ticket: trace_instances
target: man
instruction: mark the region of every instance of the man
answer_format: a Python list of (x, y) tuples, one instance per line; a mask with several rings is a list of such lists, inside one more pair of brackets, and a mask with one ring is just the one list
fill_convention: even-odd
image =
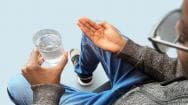
[[(75, 65), (76, 71), (79, 76), (91, 76), (96, 67), (100, 61), (106, 73), (113, 88), (109, 90), (102, 92), (98, 93), (86, 92), (82, 92), (74, 89), (67, 86), (64, 86), (60, 89), (59, 81), (60, 75), (57, 74), (66, 64), (62, 61), (67, 61), (65, 56), (60, 63), (55, 67), (49, 68), (45, 68), (41, 67), (41, 62), (39, 56), (40, 56), (38, 51), (33, 52), (29, 61), (23, 69), (23, 75), (29, 82), (31, 84), (34, 91), (33, 96), (30, 86), (24, 78), (20, 75), (13, 78), (9, 83), (8, 90), (13, 101), (17, 104), (22, 105), (27, 104), (25, 105), (30, 105), (32, 102), (32, 97), (34, 97), (33, 101), (45, 99), (49, 100), (51, 98), (54, 98), (56, 105), (58, 101), (56, 97), (60, 95), (62, 95), (59, 102), (60, 105), (81, 105), (86, 104), (95, 105), (107, 105), (112, 103), (118, 99), (121, 95), (129, 90), (129, 89), (144, 83), (148, 78), (140, 70), (136, 69), (131, 65), (125, 62), (120, 58), (113, 54), (107, 51), (105, 51), (97, 47), (88, 39), (86, 35), (83, 35), (81, 46), (81, 50), (79, 60)], [(51, 93), (53, 89), (56, 89), (56, 96), (54, 97), (51, 97)], [(38, 97), (43, 94), (47, 92), (50, 96), (46, 95), (40, 98)], [(54, 86), (49, 87), (49, 84), (57, 84)], [(46, 83), (48, 79), (50, 79), (48, 84)], [(41, 93), (38, 91), (40, 90), (44, 91)], [(60, 94), (63, 90), (64, 94)], [(46, 86), (49, 89), (45, 89)]]
[[(60, 99), (60, 104), (65, 105), (104, 105), (113, 104), (117, 105), (132, 104), (172, 104), (171, 101), (166, 101), (170, 98), (172, 98), (173, 103), (176, 103), (175, 96), (182, 95), (182, 91), (186, 97), (187, 81), (176, 82), (172, 84), (168, 85), (164, 87), (157, 82), (143, 85), (139, 88), (134, 88), (133, 86), (138, 86), (142, 84), (147, 80), (147, 76), (142, 73), (143, 72), (151, 76), (155, 79), (159, 81), (171, 80), (178, 77), (187, 77), (186, 69), (188, 70), (187, 66), (188, 58), (187, 60), (188, 55), (187, 52), (179, 51), (180, 59), (180, 63), (179, 60), (172, 59), (149, 48), (143, 47), (136, 44), (132, 41), (126, 38), (121, 37), (119, 31), (111, 25), (105, 22), (100, 24), (97, 24), (86, 18), (81, 18), (78, 22), (79, 28), (85, 33), (83, 37), (82, 44), (83, 48), (81, 50), (80, 60), (85, 59), (88, 66), (81, 63), (78, 63), (81, 71), (80, 74), (91, 74), (94, 69), (99, 61), (102, 62), (105, 71), (111, 82), (112, 88), (103, 92), (99, 93), (82, 92), (69, 88), (71, 87), (64, 86), (64, 89), (60, 88), (59, 81), (61, 71), (66, 63), (66, 57), (63, 58), (57, 66), (50, 68), (44, 68), (40, 67), (41, 62), (38, 58), (38, 51), (34, 51), (29, 62), (23, 70), (23, 75), (29, 82), (32, 86), (34, 93), (34, 97), (33, 101), (37, 104), (54, 105), (58, 104), (59, 97), (62, 95)], [(19, 92), (16, 92), (12, 89), (20, 89), (11, 83), (8, 88), (10, 95), (14, 101), (21, 105), (24, 104), (32, 104), (32, 92), (33, 91), (29, 90), (29, 84), (26, 89), (22, 82), (24, 81), (22, 77), (21, 81), (16, 78), (21, 85), (27, 90), (23, 93), (28, 93), (29, 97), (25, 95), (19, 95)], [(183, 37), (181, 41), (184, 46), (188, 46), (188, 40), (186, 34), (186, 21), (188, 15), (188, 11), (184, 4), (183, 9), (183, 15), (181, 20), (178, 26), (178, 30), (182, 33)], [(92, 59), (89, 59), (87, 62), (87, 54), (92, 54), (93, 59), (92, 63), (88, 62)], [(87, 49), (91, 48), (88, 53), (85, 53), (86, 55), (81, 55), (87, 47)], [(137, 64), (138, 69), (134, 69), (134, 64)], [(186, 0), (183, 3), (188, 5)], [(127, 93), (132, 87), (133, 89), (129, 92)], [(187, 103), (182, 100), (181, 103)], [(51, 75), (50, 78), (46, 75)], [(128, 64), (127, 62), (131, 63), (132, 65)], [(54, 97), (50, 97), (49, 94), (53, 96)], [(89, 68), (93, 66), (93, 69)], [(49, 93), (45, 92), (48, 90)], [(61, 93), (65, 90), (63, 94)], [(46, 104), (50, 102), (50, 104)], [(153, 93), (154, 95), (150, 94)]]

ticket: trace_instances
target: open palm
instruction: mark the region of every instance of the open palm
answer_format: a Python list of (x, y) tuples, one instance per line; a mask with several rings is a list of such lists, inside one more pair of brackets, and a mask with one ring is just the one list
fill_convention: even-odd
[(92, 21), (87, 18), (80, 18), (77, 24), (78, 24), (79, 28), (88, 36), (95, 45), (105, 50), (106, 50), (110, 51), (114, 53), (117, 52), (124, 46), (125, 42), (117, 29), (111, 25), (105, 22), (99, 23), (101, 24), (96, 24), (96, 23)]

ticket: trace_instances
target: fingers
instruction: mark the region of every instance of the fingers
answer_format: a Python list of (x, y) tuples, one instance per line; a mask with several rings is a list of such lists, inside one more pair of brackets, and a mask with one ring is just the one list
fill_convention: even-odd
[(27, 74), (26, 66), (25, 65), (22, 69), (22, 73), (23, 75)]
[(104, 28), (100, 25), (99, 25), (87, 18), (83, 17), (84, 18), (80, 18), (77, 23), (78, 26), (81, 30), (82, 31), (86, 34), (84, 35), (88, 35), (86, 36), (92, 40), (94, 40), (93, 37), (94, 39), (94, 34), (100, 30), (102, 28)]
[(22, 75), (26, 78), (27, 78), (27, 74), (28, 74), (26, 69), (22, 69)]
[(91, 30), (79, 23), (77, 24), (81, 30), (84, 34), (85, 35), (91, 40), (93, 41), (94, 39), (94, 32), (90, 31)]
[(83, 24), (81, 25), (93, 32), (94, 32), (98, 29), (95, 28), (95, 26), (91, 25), (90, 21), (85, 18), (82, 18), (77, 21), (81, 24)]
[(84, 29), (82, 31), (86, 32), (84, 33), (88, 32), (93, 33), (99, 29), (102, 28), (102, 27), (91, 20), (85, 17), (81, 18), (80, 18), (77, 23), (78, 26), (82, 29)]
[(88, 18), (84, 17), (81, 18), (77, 21), (81, 23), (90, 29), (94, 31), (95, 31), (100, 28), (100, 26)]
[(28, 80), (28, 78), (30, 74), (28, 70), (26, 69), (22, 69), (22, 75), (29, 81), (27, 82), (31, 82)]
[(88, 23), (88, 24), (97, 30), (101, 28), (101, 26), (97, 24), (95, 24), (97, 23), (93, 21), (88, 18), (80, 18), (84, 20)]
[(22, 70), (22, 74), (26, 79), (27, 77), (30, 73), (30, 71), (36, 70), (36, 67), (34, 67), (31, 65), (26, 65), (20, 70)]
[(86, 27), (82, 24), (79, 22), (77, 24), (83, 33), (84, 33), (91, 39), (93, 35), (93, 33), (90, 29)]
[(39, 56), (41, 56), (38, 49), (36, 49), (38, 48), (34, 49), (31, 56), (33, 59), (34, 60), (36, 60), (37, 61)]
[(68, 52), (66, 52), (62, 55), (61, 59), (57, 65), (52, 68), (55, 69), (59, 72), (57, 73), (61, 73), (62, 72), (64, 68), (67, 63), (68, 59)]
[(29, 59), (28, 64), (38, 64), (38, 59), (39, 61), (38, 57), (39, 59), (40, 54), (38, 50), (39, 49), (34, 49), (31, 54)]
[(38, 60), (38, 64), (41, 65), (44, 63), (44, 58), (41, 56), (39, 56)]

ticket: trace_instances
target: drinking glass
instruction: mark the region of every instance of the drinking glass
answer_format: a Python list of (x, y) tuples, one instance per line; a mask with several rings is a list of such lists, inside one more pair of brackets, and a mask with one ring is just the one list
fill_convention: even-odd
[(44, 59), (45, 61), (46, 62), (50, 64), (57, 64), (59, 62), (60, 58), (62, 55), (64, 51), (64, 49), (62, 43), (61, 36), (59, 32), (55, 30), (51, 29), (43, 29), (41, 30), (40, 30), (34, 34), (33, 38), (33, 42), (37, 48), (38, 48), (40, 53)]

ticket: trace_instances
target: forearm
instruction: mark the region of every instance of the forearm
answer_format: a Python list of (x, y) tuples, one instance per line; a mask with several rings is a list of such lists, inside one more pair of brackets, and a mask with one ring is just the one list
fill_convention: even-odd
[(180, 75), (182, 75), (181, 65), (180, 64), (177, 60), (178, 59), (169, 58), (167, 55), (158, 53), (158, 52), (153, 49), (146, 47), (141, 46), (137, 44), (130, 40), (128, 40), (126, 44), (122, 50), (117, 55), (126, 61), (132, 64), (137, 66), (139, 68), (143, 70), (143, 72), (144, 72), (157, 80), (161, 81), (174, 78)]
[(40, 85), (36, 85), (32, 86), (33, 94), (33, 104), (31, 105), (58, 105), (61, 94), (62, 96), (64, 92), (64, 89), (59, 85), (46, 84), (42, 84)]

